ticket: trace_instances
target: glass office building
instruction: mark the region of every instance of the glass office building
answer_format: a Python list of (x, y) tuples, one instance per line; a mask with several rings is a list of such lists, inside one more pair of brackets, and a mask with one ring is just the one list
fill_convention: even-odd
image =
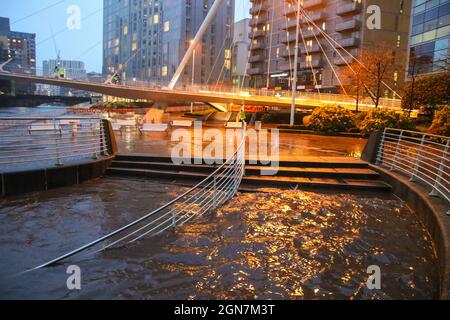
[[(103, 73), (108, 76), (118, 72), (124, 80), (142, 80), (165, 84), (171, 79), (184, 55), (209, 11), (214, 0), (104, 0), (104, 14)], [(217, 15), (207, 31), (202, 41), (195, 50), (195, 63), (190, 63), (186, 68), (179, 82), (186, 85), (191, 83), (193, 71), (195, 83), (200, 84), (222, 81), (231, 81), (231, 60), (230, 47), (232, 43), (234, 14), (234, 0), (225, 0)]]
[(441, 72), (449, 69), (450, 55), (449, 47), (450, 39), (450, 0), (413, 0), (410, 41), (409, 64), (409, 78), (412, 74), (419, 75)]

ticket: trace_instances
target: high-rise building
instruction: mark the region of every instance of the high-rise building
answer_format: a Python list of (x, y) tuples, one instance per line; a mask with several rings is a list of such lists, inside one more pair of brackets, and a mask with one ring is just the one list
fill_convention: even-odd
[[(51, 59), (53, 60), (49, 60), (43, 61), (43, 76), (48, 77), (57, 76), (56, 68), (64, 68), (64, 76), (66, 79), (77, 80), (87, 80), (87, 75), (84, 62), (80, 61), (64, 60)], [(45, 93), (52, 96), (83, 96), (87, 94), (83, 91), (73, 89), (55, 86), (43, 86), (40, 91), (46, 91)]]
[[(8, 18), (0, 17), (0, 64), (12, 58), (12, 60), (5, 68), (5, 70), (12, 71), (17, 73), (36, 74), (36, 44), (35, 40), (36, 36), (35, 34), (12, 31), (10, 28), (10, 22)], [(17, 84), (14, 89), (15, 93), (33, 93), (34, 89), (34, 85), (24, 84)]]
[[(124, 80), (134, 79), (155, 82), (163, 85), (168, 83), (175, 72), (190, 44), (215, 0), (104, 0), (104, 18), (103, 73), (108, 76), (118, 72)], [(233, 33), (234, 11), (234, 0), (225, 0), (216, 17), (206, 33), (202, 41), (195, 50), (194, 58), (195, 62), (188, 65), (178, 83), (186, 85), (191, 83), (194, 68), (194, 83), (201, 84), (216, 81), (231, 82), (231, 48)]]
[[(397, 57), (398, 69), (395, 73), (394, 88), (402, 87), (404, 77), (398, 76), (404, 73), (406, 62), (411, 2), (407, 0), (302, 0), (302, 9), (306, 11), (311, 21), (301, 18), (301, 32), (297, 35), (299, 39), (299, 61), (297, 79), (298, 89), (311, 90), (320, 89), (324, 92), (335, 92), (339, 91), (340, 84), (339, 80), (348, 63), (353, 62), (353, 58), (342, 50), (339, 45), (356, 57), (362, 55), (362, 50), (373, 48), (381, 44), (391, 47)], [(252, 18), (250, 24), (252, 31), (249, 36), (251, 40), (251, 50), (250, 65), (248, 72), (251, 76), (251, 86), (259, 88), (264, 87), (286, 89), (290, 87), (294, 65), (294, 60), (297, 24), (297, 1), (251, 0), (252, 4), (250, 11)], [(372, 13), (370, 6), (377, 6), (380, 10), (381, 28), (369, 28), (367, 22)], [(323, 35), (322, 31), (329, 35), (338, 45)], [(342, 58), (337, 52), (341, 52)]]
[(409, 46), (409, 65), (407, 79), (414, 75), (422, 75), (439, 72), (450, 69), (450, 0), (413, 0), (411, 27)]
[(232, 53), (232, 81), (234, 86), (239, 86), (248, 87), (248, 76), (246, 72), (247, 67), (248, 63), (248, 53), (250, 45), (250, 41), (248, 36), (251, 30), (249, 25), (250, 19), (246, 18), (239, 21), (234, 24), (233, 48)]

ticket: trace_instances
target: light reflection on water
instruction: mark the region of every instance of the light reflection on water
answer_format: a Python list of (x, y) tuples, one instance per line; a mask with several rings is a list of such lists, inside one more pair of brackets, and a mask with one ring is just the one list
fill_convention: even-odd
[[(115, 249), (99, 255), (74, 259), (70, 264), (78, 264), (82, 269), (83, 279), (81, 292), (68, 292), (65, 286), (67, 265), (44, 270), (16, 279), (3, 279), (5, 285), (0, 286), (0, 297), (131, 299), (318, 299), (435, 298), (437, 290), (437, 264), (430, 238), (413, 214), (404, 203), (387, 194), (364, 195), (270, 190), (264, 193), (242, 194), (216, 213), (207, 215), (161, 237), (148, 239), (128, 247)], [(3, 275), (34, 265), (105, 233), (160, 205), (185, 189), (162, 182), (136, 179), (104, 178), (77, 186), (31, 195), (27, 199), (15, 198), (0, 200), (0, 251), (3, 258), (0, 264)], [(370, 291), (364, 286), (367, 279), (366, 268), (371, 265), (380, 265), (382, 273), (382, 291)]]

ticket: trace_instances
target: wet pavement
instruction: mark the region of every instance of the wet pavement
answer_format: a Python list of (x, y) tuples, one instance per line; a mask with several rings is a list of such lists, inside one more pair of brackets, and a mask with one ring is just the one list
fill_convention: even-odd
[[(17, 276), (12, 275), (44, 262), (101, 236), (158, 207), (186, 189), (166, 181), (107, 177), (87, 182), (81, 185), (0, 200), (0, 256), (0, 298), (79, 299), (395, 299), (436, 298), (438, 285), (437, 263), (430, 237), (416, 217), (403, 202), (388, 194), (360, 194), (265, 190), (258, 193), (240, 194), (216, 213), (210, 213), (160, 237), (145, 239), (130, 246), (118, 248), (94, 255), (78, 255), (62, 265)], [(82, 272), (82, 290), (70, 292), (66, 287), (68, 265), (78, 265)], [(371, 291), (366, 288), (367, 269), (371, 264), (380, 266), (382, 274), (382, 289)]]
[[(330, 136), (280, 133), (279, 148), (280, 160), (299, 160), (311, 157), (319, 157), (323, 158), (330, 157), (352, 157), (359, 158), (367, 142), (367, 139)], [(119, 153), (127, 154), (128, 153), (147, 154), (151, 156), (163, 156), (170, 157), (172, 148), (177, 142), (172, 142), (173, 129), (163, 133), (155, 132), (147, 132), (140, 134), (134, 130), (125, 129), (121, 132), (117, 131), (115, 132), (118, 145)], [(212, 129), (217, 130), (222, 134), (224, 145), (227, 138), (225, 129), (218, 126), (216, 127), (203, 127), (204, 131), (208, 129)], [(192, 137), (192, 146), (195, 142), (193, 130), (188, 130)], [(207, 145), (211, 142), (203, 142), (203, 146)], [(247, 147), (247, 155), (249, 155), (249, 151)]]

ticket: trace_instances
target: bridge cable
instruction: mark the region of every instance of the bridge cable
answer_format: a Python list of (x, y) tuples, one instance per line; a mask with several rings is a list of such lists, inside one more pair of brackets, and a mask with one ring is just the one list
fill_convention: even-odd
[(52, 8), (62, 3), (68, 1), (66, 0), (61, 0), (38, 10), (28, 15), (11, 22), (11, 25), (13, 25), (28, 19), (47, 10)]
[[(339, 84), (343, 91), (345, 95), (348, 95), (347, 92), (344, 87), (334, 67), (334, 64), (332, 64), (322, 45), (319, 41), (315, 33), (313, 27), (312, 30), (312, 34), (325, 57), (325, 58), (330, 66), (334, 75), (335, 75), (339, 83)], [(311, 26), (308, 20), (307, 23), (310, 28)], [(303, 15), (304, 17), (304, 12)]]
[[(286, 43), (289, 45), (285, 46), (287, 47), (288, 54), (289, 68), (289, 79), (288, 83), (290, 87), (293, 75), (293, 71), (292, 58), (290, 53), (291, 51), (291, 45), (290, 47), (289, 42)], [(289, 41), (289, 36), (290, 34), (288, 30), (288, 23), (286, 6), (286, 2), (284, 0), (283, 3), (284, 15), (285, 21), (285, 25), (286, 29), (285, 30), (286, 40)]]
[[(365, 64), (361, 62), (361, 61), (342, 46), (332, 37), (329, 35), (314, 23), (307, 13), (306, 16), (316, 28), (318, 28), (325, 38), (326, 38), (333, 42), (338, 47), (344, 51), (344, 52), (350, 56), (360, 65), (367, 71), (370, 71)], [(381, 83), (385, 86), (398, 97), (401, 98), (401, 96), (384, 81)], [(337, 50), (336, 48), (333, 49)]]
[(275, 4), (275, 0), (272, 0), (271, 17), (270, 29), (269, 48), (268, 52), (269, 56), (268, 55), (267, 72), (267, 76), (266, 87), (267, 91), (269, 89), (270, 81), (270, 75), (271, 63), (272, 53), (273, 47), (272, 49), (273, 39), (274, 22)]
[[(319, 86), (318, 88), (318, 83), (317, 79), (316, 74), (314, 71), (314, 69), (312, 63), (312, 59), (309, 63), (313, 79), (313, 81), (315, 85), (319, 95), (319, 100), (321, 97), (321, 92)], [(309, 56), (309, 51), (306, 44), (303, 31), (301, 27), (300, 29), (300, 33), (304, 47), (306, 55)]]

